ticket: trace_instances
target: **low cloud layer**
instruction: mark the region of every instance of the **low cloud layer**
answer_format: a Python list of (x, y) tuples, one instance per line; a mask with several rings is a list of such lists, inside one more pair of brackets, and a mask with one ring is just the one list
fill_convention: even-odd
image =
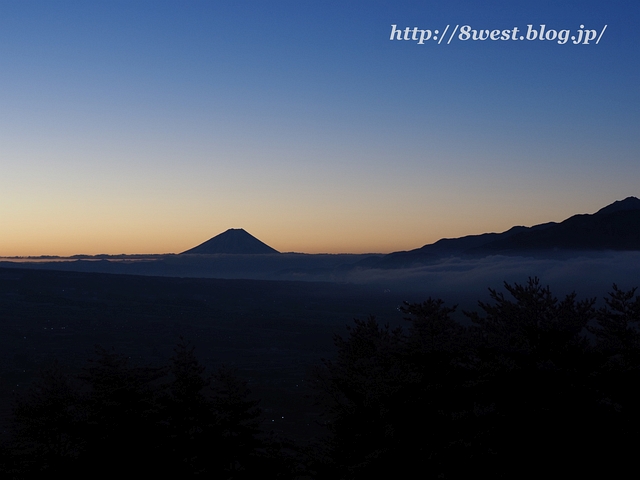
[(559, 296), (575, 291), (580, 298), (596, 296), (601, 297), (610, 291), (614, 282), (624, 289), (640, 286), (640, 252), (605, 252), (607, 253), (577, 254), (573, 257), (561, 259), (522, 257), (492, 256), (477, 259), (453, 258), (444, 259), (438, 263), (410, 268), (389, 270), (375, 269), (360, 269), (349, 271), (343, 280), (355, 283), (385, 286), (389, 288), (400, 288), (407, 291), (435, 296), (473, 296), (477, 299), (488, 298), (488, 287), (500, 289), (505, 281), (509, 283), (525, 283), (528, 277), (538, 276), (544, 285), (549, 285), (554, 293)]
[(529, 277), (537, 276), (544, 285), (549, 285), (556, 296), (560, 297), (575, 290), (579, 298), (596, 297), (601, 298), (610, 291), (614, 282), (624, 290), (640, 285), (640, 252), (576, 252), (572, 254), (563, 254), (562, 258), (538, 258), (494, 255), (481, 258), (450, 257), (427, 265), (396, 269), (369, 268), (356, 266), (367, 259), (367, 255), (303, 255), (299, 254), (257, 255), (170, 256), (136, 261), (131, 260), (111, 261), (68, 261), (45, 263), (24, 263), (2, 262), (2, 266), (41, 268), (60, 270), (163, 276), (223, 278), (243, 278), (264, 280), (317, 281), (345, 283), (370, 286), (382, 293), (402, 293), (403, 298), (419, 301), (431, 296), (443, 298), (448, 302), (475, 306), (478, 300), (489, 300), (488, 287), (501, 290), (504, 283), (525, 283)]

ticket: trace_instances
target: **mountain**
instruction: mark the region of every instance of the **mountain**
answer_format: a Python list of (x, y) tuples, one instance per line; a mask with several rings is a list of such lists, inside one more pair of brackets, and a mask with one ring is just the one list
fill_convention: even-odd
[(625, 199), (620, 201), (616, 201), (608, 206), (604, 207), (597, 212), (596, 211), (596, 215), (608, 214), (620, 211), (640, 210), (640, 199), (633, 197), (628, 197)]
[(640, 200), (635, 197), (629, 197), (605, 207), (593, 214), (585, 214), (575, 215), (559, 223), (552, 222), (529, 227), (517, 226), (501, 233), (490, 233), (441, 240), (410, 251), (391, 253), (381, 258), (375, 266), (379, 268), (398, 268), (431, 261), (450, 256), (472, 255), (479, 256), (500, 254), (505, 255), (536, 254), (580, 250), (640, 250)]
[(495, 253), (506, 254), (541, 251), (586, 250), (640, 250), (640, 200), (634, 197), (629, 197), (603, 208), (594, 214), (575, 215), (557, 224), (553, 224), (549, 228), (538, 230), (534, 227), (507, 238), (497, 240), (467, 251), (467, 253), (474, 254), (482, 253), (487, 254)]
[(278, 254), (279, 252), (256, 238), (243, 229), (230, 229), (222, 233), (195, 247), (182, 253), (183, 254)]

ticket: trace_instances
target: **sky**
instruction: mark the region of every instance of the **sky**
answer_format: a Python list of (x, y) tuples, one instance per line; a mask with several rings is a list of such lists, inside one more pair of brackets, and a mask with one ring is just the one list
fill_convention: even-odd
[[(363, 1), (116, 1), (0, 1), (0, 256), (144, 253), (181, 253), (229, 228), (243, 228), (278, 251), (314, 253), (380, 253), (417, 248), (441, 238), (508, 230), (511, 226), (560, 221), (576, 213), (592, 213), (613, 201), (640, 194), (640, 3), (625, 1)], [(473, 40), (472, 31), (499, 30), (495, 40)], [(539, 34), (543, 24), (546, 40), (519, 40), (520, 36)], [(563, 29), (582, 41), (560, 43)], [(600, 37), (584, 43), (587, 29)]]

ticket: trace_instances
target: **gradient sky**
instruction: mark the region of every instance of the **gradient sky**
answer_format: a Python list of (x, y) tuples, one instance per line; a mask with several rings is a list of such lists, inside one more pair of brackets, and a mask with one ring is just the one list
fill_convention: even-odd
[[(416, 248), (441, 238), (505, 230), (512, 226), (562, 220), (575, 213), (591, 213), (614, 201), (640, 192), (640, 3), (625, 1), (340, 1), (0, 1), (0, 256), (181, 252), (229, 228), (243, 228), (280, 251), (347, 253), (384, 252)], [(528, 24), (554, 29), (606, 29), (599, 44), (579, 45), (549, 41), (454, 41), (450, 43), (390, 41), (391, 25), (433, 30), (465, 24), (477, 29), (526, 29)]]

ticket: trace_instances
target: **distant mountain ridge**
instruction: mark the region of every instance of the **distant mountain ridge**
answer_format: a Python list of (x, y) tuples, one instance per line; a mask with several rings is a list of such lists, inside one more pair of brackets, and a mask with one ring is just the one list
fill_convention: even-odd
[(228, 229), (228, 230), (191, 249), (180, 254), (273, 254), (278, 254), (279, 252), (250, 234), (243, 229)]
[(510, 255), (579, 250), (640, 250), (640, 199), (628, 196), (626, 199), (612, 203), (593, 214), (583, 214), (575, 215), (559, 223), (551, 222), (530, 227), (516, 226), (502, 233), (489, 233), (450, 239), (443, 239), (414, 250), (391, 253), (381, 258), (374, 266), (380, 268), (397, 268), (438, 259), (443, 257), (465, 255)]
[(604, 207), (597, 212), (596, 211), (596, 215), (601, 214), (607, 214), (616, 212), (621, 211), (640, 210), (640, 199), (633, 197), (627, 197), (626, 199), (614, 202), (608, 206)]

